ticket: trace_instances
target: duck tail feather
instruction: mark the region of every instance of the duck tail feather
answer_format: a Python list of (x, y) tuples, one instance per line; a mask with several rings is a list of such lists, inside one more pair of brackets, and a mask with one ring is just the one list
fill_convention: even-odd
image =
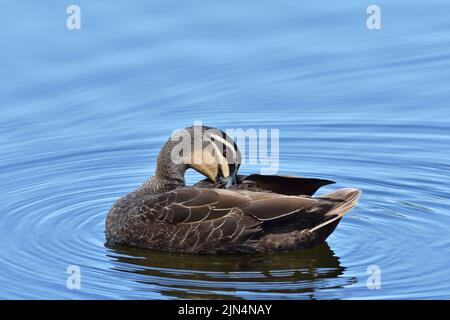
[(326, 215), (325, 221), (310, 229), (311, 232), (315, 231), (340, 219), (344, 216), (343, 215), (355, 207), (361, 194), (361, 190), (353, 188), (344, 188), (324, 195), (318, 198), (328, 201), (333, 202), (334, 204), (331, 209)]

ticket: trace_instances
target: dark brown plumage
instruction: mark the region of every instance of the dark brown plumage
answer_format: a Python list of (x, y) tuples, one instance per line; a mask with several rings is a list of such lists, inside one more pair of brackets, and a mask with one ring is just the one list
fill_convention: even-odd
[[(343, 215), (355, 206), (360, 194), (358, 189), (342, 189), (315, 198), (311, 197), (320, 187), (334, 182), (327, 180), (292, 177), (252, 175), (238, 177), (235, 185), (225, 189), (223, 183), (212, 182), (210, 178), (202, 181), (191, 187), (184, 187), (184, 179), (178, 184), (168, 180), (167, 172), (161, 172), (157, 170), (156, 175), (133, 192), (119, 199), (110, 210), (106, 220), (106, 230), (107, 238), (110, 243), (122, 244), (157, 250), (192, 253), (241, 253), (310, 248), (323, 243), (336, 227)], [(172, 147), (166, 143), (159, 158), (169, 161), (163, 154)], [(164, 163), (164, 167), (170, 167), (179, 179), (180, 173), (169, 164)], [(197, 170), (203, 173), (202, 168), (197, 166)], [(180, 171), (186, 170), (186, 164)]]

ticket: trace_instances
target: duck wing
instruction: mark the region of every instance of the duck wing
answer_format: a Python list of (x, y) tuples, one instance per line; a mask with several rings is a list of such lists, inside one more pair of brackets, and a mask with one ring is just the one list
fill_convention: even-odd
[(277, 194), (254, 192), (247, 192), (252, 200), (248, 205), (240, 209), (245, 213), (253, 216), (263, 222), (263, 227), (266, 232), (273, 227), (282, 229), (286, 231), (308, 229), (317, 230), (328, 221), (339, 219), (348, 211), (354, 207), (360, 195), (360, 191), (356, 189), (341, 189), (319, 197), (303, 196), (289, 196)]
[[(168, 208), (175, 211), (176, 220), (173, 214), (167, 215), (166, 221), (180, 225), (198, 226), (202, 230), (214, 233), (213, 243), (220, 244), (218, 247), (228, 252), (232, 251), (241, 252), (245, 249), (258, 250), (286, 250), (316, 246), (323, 242), (333, 232), (343, 215), (355, 206), (360, 195), (360, 191), (356, 189), (341, 189), (319, 197), (303, 196), (291, 196), (267, 192), (255, 192), (243, 190), (189, 188), (176, 191), (178, 196), (172, 204), (168, 204)], [(187, 210), (180, 215), (180, 205), (189, 208), (189, 215)], [(236, 250), (232, 250), (229, 246), (234, 246)], [(192, 198), (194, 193), (198, 196)]]
[[(335, 183), (334, 181), (314, 178), (308, 178), (292, 176), (268, 175), (252, 174), (247, 176), (239, 175), (237, 180), (238, 184), (228, 188), (232, 190), (243, 190), (259, 192), (272, 192), (285, 195), (307, 195), (312, 196), (317, 190), (323, 186)], [(195, 184), (194, 187), (209, 188), (222, 188), (220, 184), (210, 182), (208, 179), (204, 179)]]
[(262, 229), (262, 222), (256, 218), (243, 212), (240, 208), (248, 205), (251, 200), (245, 196), (225, 190), (218, 191), (213, 189), (186, 187), (155, 195), (146, 193), (144, 189), (133, 192), (122, 198), (113, 206), (108, 214), (105, 226), (108, 244), (125, 244), (149, 249), (175, 252), (198, 253), (233, 253), (254, 252)]
[(250, 204), (251, 199), (241, 194), (220, 189), (209, 189), (193, 187), (187, 187), (174, 190), (158, 195), (155, 200), (150, 200), (154, 203), (153, 206), (158, 212), (158, 219), (173, 224), (184, 224), (208, 221), (223, 218), (231, 213), (232, 209), (244, 207)]
[[(342, 189), (324, 196), (315, 198), (308, 196), (291, 196), (268, 192), (254, 192), (245, 190), (211, 189), (192, 187), (186, 187), (155, 195), (140, 193), (127, 200), (121, 200), (119, 205), (113, 207), (107, 218), (106, 225), (107, 236), (113, 243), (133, 245), (151, 249), (178, 252), (217, 253), (235, 253), (298, 248), (320, 243), (332, 232), (344, 213), (354, 207), (360, 192), (355, 189)], [(305, 231), (312, 234), (306, 244), (303, 236)]]
[(353, 198), (359, 197), (359, 191), (350, 191), (350, 196), (342, 189), (325, 195), (321, 197), (301, 196), (292, 196), (267, 192), (256, 192), (244, 190), (212, 189), (189, 187), (174, 190), (157, 196), (157, 204), (152, 204), (158, 213), (158, 219), (174, 225), (181, 224), (190, 224), (221, 219), (240, 211), (244, 215), (254, 218), (254, 222), (260, 222), (266, 225), (281, 225), (286, 224), (290, 221), (296, 221), (292, 228), (313, 228), (324, 221), (339, 216), (350, 204), (352, 208), (356, 203)]
[(311, 201), (304, 201), (305, 206), (290, 214), (273, 218), (262, 216), (264, 233), (260, 240), (261, 246), (266, 249), (275, 251), (311, 248), (322, 244), (335, 229), (344, 214), (354, 208), (361, 194), (361, 190), (350, 188), (344, 188), (316, 198), (310, 198)]
[(269, 191), (285, 195), (307, 195), (312, 196), (317, 190), (323, 186), (335, 183), (334, 181), (314, 178), (308, 178), (293, 176), (269, 175), (252, 174), (247, 176), (241, 177), (240, 185), (246, 186), (247, 190), (262, 191)]

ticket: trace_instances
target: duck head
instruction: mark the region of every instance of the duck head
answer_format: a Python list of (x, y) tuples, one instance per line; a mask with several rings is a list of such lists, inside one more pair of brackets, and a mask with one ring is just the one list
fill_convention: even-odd
[(186, 170), (191, 168), (204, 175), (212, 182), (228, 187), (236, 183), (237, 174), (241, 161), (241, 154), (234, 140), (224, 132), (216, 128), (204, 126), (193, 126), (175, 132), (168, 141), (164, 144), (158, 157), (157, 166), (155, 175), (162, 179), (181, 182), (181, 179), (184, 186), (184, 175)]

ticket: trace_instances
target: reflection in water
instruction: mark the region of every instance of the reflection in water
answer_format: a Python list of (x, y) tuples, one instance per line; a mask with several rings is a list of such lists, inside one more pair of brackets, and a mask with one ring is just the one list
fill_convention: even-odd
[(341, 288), (346, 285), (356, 282), (356, 278), (342, 277), (345, 269), (327, 243), (313, 249), (288, 252), (282, 252), (263, 254), (237, 255), (196, 255), (165, 253), (121, 246), (112, 248), (109, 257), (114, 266), (114, 270), (130, 273), (137, 275), (135, 281), (152, 285), (158, 285), (162, 294), (179, 298), (190, 298), (237, 299), (242, 298), (244, 292), (246, 298), (260, 298), (270, 294), (270, 298), (316, 298), (316, 291), (328, 288)]

